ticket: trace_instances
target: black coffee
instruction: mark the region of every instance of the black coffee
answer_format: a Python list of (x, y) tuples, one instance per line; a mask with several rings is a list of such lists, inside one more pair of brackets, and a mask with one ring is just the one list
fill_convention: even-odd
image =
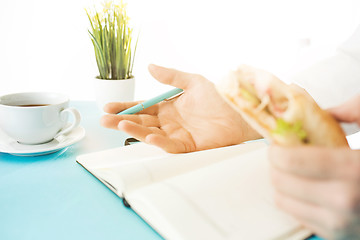
[(13, 106), (22, 107), (36, 107), (47, 106), (51, 104), (25, 104), (23, 105), (15, 105)]

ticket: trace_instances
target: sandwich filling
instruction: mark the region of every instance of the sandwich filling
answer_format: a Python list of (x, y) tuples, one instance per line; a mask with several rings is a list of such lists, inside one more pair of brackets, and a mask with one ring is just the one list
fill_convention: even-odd
[(271, 91), (273, 88), (268, 87), (265, 91), (257, 91), (256, 86), (252, 84), (245, 84), (240, 80), (239, 92), (238, 93), (239, 98), (236, 102), (242, 101), (243, 103), (239, 106), (244, 106), (244, 109), (248, 114), (255, 115), (258, 122), (261, 126), (266, 128), (269, 134), (276, 138), (283, 137), (296, 139), (303, 143), (307, 143), (307, 134), (303, 127), (302, 122), (298, 120), (292, 121), (285, 120), (287, 114), (288, 116), (289, 100), (283, 92), (279, 89), (274, 88), (275, 92)]

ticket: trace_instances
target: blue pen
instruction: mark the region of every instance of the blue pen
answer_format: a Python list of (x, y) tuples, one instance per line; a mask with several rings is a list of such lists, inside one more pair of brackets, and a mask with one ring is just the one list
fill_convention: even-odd
[(119, 113), (118, 114), (118, 115), (133, 114), (137, 113), (160, 102), (175, 96), (183, 92), (183, 90), (178, 88), (174, 88), (176, 89), (173, 89), (160, 95), (150, 99), (142, 103), (138, 104), (123, 111)]

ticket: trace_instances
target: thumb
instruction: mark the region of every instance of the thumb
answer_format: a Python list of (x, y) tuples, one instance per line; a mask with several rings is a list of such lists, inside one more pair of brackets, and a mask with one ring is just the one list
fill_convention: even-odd
[(185, 90), (191, 87), (191, 85), (195, 82), (199, 82), (196, 80), (202, 77), (200, 75), (183, 72), (173, 69), (163, 67), (152, 64), (150, 64), (148, 68), (148, 69), (152, 76), (160, 82), (169, 85)]
[(336, 119), (341, 122), (346, 122), (350, 123), (355, 122), (360, 123), (360, 95), (357, 95), (357, 96), (347, 101), (341, 105), (340, 106), (329, 109), (328, 110), (333, 116)]

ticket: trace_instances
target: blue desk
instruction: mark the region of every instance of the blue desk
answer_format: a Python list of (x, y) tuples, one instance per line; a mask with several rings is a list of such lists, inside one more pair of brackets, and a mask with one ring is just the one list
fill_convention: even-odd
[(121, 199), (114, 194), (84, 169), (76, 163), (75, 158), (80, 154), (121, 146), (127, 136), (117, 131), (103, 128), (99, 124), (100, 112), (93, 102), (74, 102), (70, 104), (79, 110), (82, 116), (82, 125), (86, 131), (86, 136), (82, 141), (62, 151), (45, 156), (33, 157), (18, 157), (7, 154), (0, 153), (0, 240), (47, 239), (58, 240), (103, 239), (162, 239), (155, 231), (130, 209), (124, 207)]
[[(122, 146), (127, 136), (120, 132), (103, 128), (99, 124), (99, 119), (102, 114), (93, 102), (74, 102), (70, 104), (79, 110), (82, 116), (82, 125), (86, 131), (86, 137), (80, 142), (62, 151), (45, 156), (31, 157), (18, 157), (7, 154), (0, 153), (0, 240), (50, 239), (55, 240), (59, 239), (76, 240), (85, 239), (89, 240), (110, 239), (163, 239), (153, 229), (130, 209), (123, 206), (122, 200), (79, 165), (75, 161), (76, 156), (80, 154), (102, 150), (115, 147)], [(318, 238), (312, 238), (312, 240), (318, 240)]]

